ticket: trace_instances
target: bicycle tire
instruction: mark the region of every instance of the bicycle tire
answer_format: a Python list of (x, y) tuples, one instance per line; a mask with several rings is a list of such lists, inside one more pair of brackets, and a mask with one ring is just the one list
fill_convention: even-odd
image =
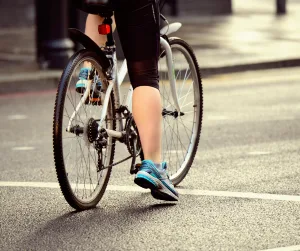
[[(194, 101), (193, 103), (195, 123), (192, 128), (192, 133), (189, 145), (187, 148), (186, 153), (178, 153), (180, 152), (184, 152), (184, 150), (172, 149), (168, 151), (169, 146), (168, 146), (167, 134), (169, 134), (171, 139), (169, 141), (174, 145), (170, 147), (176, 148), (175, 138), (174, 134), (178, 136), (170, 124), (166, 129), (166, 122), (169, 118), (172, 122), (177, 120), (177, 134), (181, 133), (178, 128), (179, 120), (184, 124), (184, 120), (182, 120), (180, 114), (176, 119), (175, 116), (168, 116), (170, 111), (163, 113), (162, 156), (164, 160), (168, 162), (168, 170), (172, 183), (176, 186), (186, 177), (193, 163), (198, 148), (202, 126), (203, 108), (203, 90), (200, 69), (195, 55), (191, 47), (182, 39), (176, 37), (172, 37), (168, 39), (173, 55), (173, 63), (174, 73), (176, 77), (181, 76), (180, 69), (176, 62), (176, 55), (180, 52), (184, 56), (181, 61), (186, 61), (191, 69), (192, 69), (190, 74), (193, 78), (192, 84), (189, 85), (194, 87)], [(159, 63), (160, 83), (160, 90), (162, 98), (162, 102), (164, 111), (166, 106), (173, 107), (173, 111), (175, 111), (175, 106), (172, 102), (171, 94), (166, 95), (164, 91), (170, 83), (164, 84), (162, 75), (168, 70), (164, 69), (163, 62), (166, 53), (162, 51)], [(181, 86), (181, 90), (176, 90), (180, 95), (183, 89), (185, 88)], [(176, 154), (178, 159), (175, 164), (174, 159), (176, 159)], [(188, 76), (188, 71), (186, 71), (184, 75)], [(184, 155), (181, 161), (180, 159), (180, 155)], [(182, 131), (187, 130), (183, 127)], [(173, 131), (173, 134), (167, 131)], [(174, 172), (175, 165), (177, 169)], [(182, 99), (178, 96), (179, 101)], [(184, 100), (185, 101), (188, 96), (186, 96)], [(178, 144), (182, 144), (181, 140)], [(182, 116), (185, 118), (186, 114)], [(176, 89), (179, 87), (177, 84)], [(168, 99), (166, 102), (166, 96)]]
[[(90, 165), (93, 161), (97, 170), (88, 170), (89, 173), (83, 175), (85, 181), (85, 175), (91, 175), (91, 171), (97, 173), (96, 186), (90, 198), (80, 198), (79, 192), (81, 184), (77, 184), (78, 194), (76, 194), (76, 188), (72, 188), (71, 175), (74, 170), (69, 168), (68, 164), (70, 160), (72, 152), (72, 145), (68, 155), (64, 154), (63, 135), (65, 128), (63, 124), (65, 110), (67, 113), (67, 105), (65, 102), (69, 99), (71, 103), (71, 98), (67, 96), (67, 92), (71, 92), (73, 90), (70, 84), (73, 77), (78, 79), (78, 75), (74, 77), (73, 74), (82, 62), (87, 61), (93, 62), (95, 67), (99, 68), (98, 72), (101, 72), (101, 65), (96, 63), (100, 62), (97, 55), (94, 52), (83, 49), (74, 54), (70, 59), (62, 74), (57, 91), (54, 109), (53, 126), (53, 147), (55, 166), (59, 184), (64, 197), (70, 206), (77, 210), (84, 210), (96, 207), (105, 192), (111, 173), (111, 168), (97, 172), (100, 165), (99, 160), (100, 152), (95, 149), (90, 150), (95, 151), (91, 153), (89, 148), (87, 153), (92, 160), (88, 164)], [(108, 114), (113, 118), (105, 124), (111, 129), (115, 130), (116, 126), (115, 113), (114, 95), (112, 91), (108, 108)], [(106, 149), (109, 150), (109, 155), (106, 160), (108, 165), (113, 163), (115, 148), (115, 139), (110, 138), (111, 145)], [(74, 140), (80, 142), (80, 148), (82, 152), (81, 144), (83, 139), (86, 147), (91, 147), (86, 141), (85, 134), (89, 130), (85, 129), (86, 131), (82, 134), (82, 138)], [(75, 156), (75, 165), (71, 168), (78, 169), (78, 162), (83, 160), (78, 160)], [(89, 103), (90, 107), (86, 109), (92, 109), (92, 103)], [(94, 106), (95, 110), (100, 109), (99, 106)], [(84, 183), (84, 189), (89, 185)], [(79, 177), (80, 171), (76, 170)], [(95, 155), (95, 159), (93, 159), (92, 153)], [(91, 184), (93, 179), (89, 177)], [(87, 165), (87, 160), (83, 162)], [(81, 168), (85, 168), (83, 164)], [(80, 115), (79, 116), (79, 120), (81, 120)], [(76, 147), (76, 154), (77, 152), (77, 145)], [(85, 111), (87, 117), (87, 112)]]

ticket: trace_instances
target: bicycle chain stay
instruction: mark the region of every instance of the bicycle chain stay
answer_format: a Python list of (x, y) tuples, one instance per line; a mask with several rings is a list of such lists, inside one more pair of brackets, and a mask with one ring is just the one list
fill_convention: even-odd
[[(129, 156), (124, 159), (119, 161), (112, 164), (98, 169), (97, 171), (99, 171), (99, 172), (103, 170), (107, 169), (122, 163), (128, 160), (134, 156), (131, 156), (133, 155)], [(139, 164), (134, 165), (137, 167), (138, 167), (141, 165)], [(140, 155), (135, 156), (137, 157)]]

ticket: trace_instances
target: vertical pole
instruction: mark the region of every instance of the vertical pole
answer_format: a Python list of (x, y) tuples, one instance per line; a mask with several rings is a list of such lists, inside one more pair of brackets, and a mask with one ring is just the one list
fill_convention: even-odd
[(286, 1), (288, 0), (276, 0), (276, 10), (277, 14), (286, 14)]
[(178, 16), (178, 4), (177, 0), (172, 0), (170, 1), (171, 9), (171, 15), (174, 16)]
[(68, 0), (35, 0), (36, 10), (36, 32), (37, 52), (37, 56), (39, 65), (43, 68), (57, 69), (61, 69), (65, 67), (69, 58), (73, 52), (74, 43), (68, 38), (68, 28), (69, 24), (68, 15)]
[(232, 14), (233, 14), (233, 5), (232, 0), (230, 0), (229, 3), (229, 13)]

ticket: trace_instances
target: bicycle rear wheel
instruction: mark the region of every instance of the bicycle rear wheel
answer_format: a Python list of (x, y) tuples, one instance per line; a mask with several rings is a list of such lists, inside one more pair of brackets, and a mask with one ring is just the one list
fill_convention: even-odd
[(169, 42), (173, 53), (173, 66), (176, 79), (176, 90), (178, 97), (181, 114), (177, 112), (172, 96), (170, 83), (167, 68), (165, 52), (163, 50), (159, 61), (160, 88), (163, 110), (162, 114), (163, 118), (162, 135), (162, 159), (168, 163), (168, 171), (170, 178), (174, 185), (178, 185), (186, 176), (193, 162), (197, 149), (199, 143), (202, 123), (203, 107), (203, 94), (200, 70), (195, 56), (192, 49), (186, 42), (179, 38), (169, 38)]
[[(100, 99), (96, 103), (93, 89), (85, 101), (82, 94), (77, 92), (75, 86), (78, 80), (79, 72), (83, 65), (86, 61), (90, 62), (93, 74), (92, 80), (92, 86), (96, 86), (95, 82), (100, 80), (104, 86), (107, 82), (102, 72), (102, 68), (96, 54), (87, 50), (81, 50), (73, 55), (63, 73), (59, 84), (55, 102), (53, 128), (53, 147), (56, 171), (59, 183), (63, 194), (69, 205), (78, 210), (85, 210), (96, 206), (102, 197), (106, 188), (111, 172), (111, 168), (105, 169), (101, 167), (112, 164), (114, 156), (115, 146), (115, 140), (109, 136), (106, 148), (100, 150), (96, 145), (96, 140), (98, 133), (99, 120), (102, 108)], [(106, 119), (102, 127), (107, 129), (114, 130), (116, 126), (115, 119), (114, 97), (112, 92), (110, 99)]]

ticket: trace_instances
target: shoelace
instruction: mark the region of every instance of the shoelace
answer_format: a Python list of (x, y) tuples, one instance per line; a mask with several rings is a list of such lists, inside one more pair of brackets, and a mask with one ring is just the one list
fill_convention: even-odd
[[(146, 162), (144, 162), (144, 165), (146, 165), (141, 168), (140, 167), (140, 172), (141, 170), (145, 171), (153, 169), (151, 168), (152, 166), (150, 163)], [(169, 175), (166, 169), (167, 169), (167, 165), (165, 165), (167, 164), (163, 165), (162, 170), (164, 170), (166, 175), (168, 179), (170, 179), (169, 176)], [(155, 168), (157, 169), (156, 166)]]
[(81, 69), (80, 73), (79, 74), (79, 79), (83, 80), (87, 80), (89, 72), (89, 70), (87, 69)]

